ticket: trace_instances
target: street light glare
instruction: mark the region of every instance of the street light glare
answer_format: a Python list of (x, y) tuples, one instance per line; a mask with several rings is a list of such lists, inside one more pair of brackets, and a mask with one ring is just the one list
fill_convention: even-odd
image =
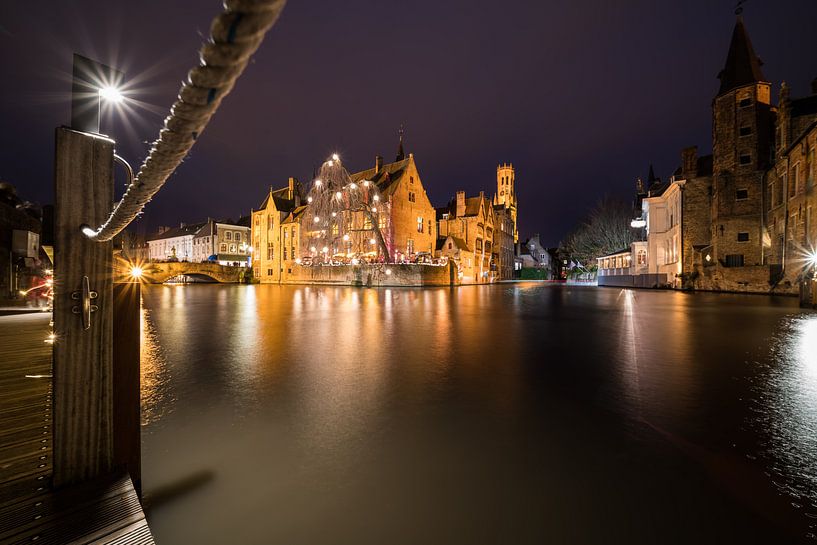
[(111, 102), (115, 103), (119, 103), (123, 101), (124, 97), (120, 91), (116, 88), (111, 86), (106, 86), (99, 89), (99, 96), (104, 99)]
[(143, 274), (143, 270), (140, 266), (135, 266), (131, 268), (130, 273), (131, 277), (135, 279), (139, 279), (141, 278)]

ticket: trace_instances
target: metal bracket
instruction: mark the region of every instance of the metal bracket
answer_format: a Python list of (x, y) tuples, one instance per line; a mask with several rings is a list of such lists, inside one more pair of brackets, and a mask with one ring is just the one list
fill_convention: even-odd
[(71, 307), (74, 314), (81, 314), (82, 321), (84, 330), (89, 330), (91, 323), (91, 313), (98, 311), (98, 306), (91, 304), (91, 300), (98, 298), (98, 292), (90, 290), (89, 279), (86, 275), (82, 279), (81, 291), (74, 291), (71, 295), (72, 300), (80, 301), (80, 305)]

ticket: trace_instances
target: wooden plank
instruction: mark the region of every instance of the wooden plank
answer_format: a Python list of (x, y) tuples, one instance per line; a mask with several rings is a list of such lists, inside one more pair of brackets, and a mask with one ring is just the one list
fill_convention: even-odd
[(113, 347), (113, 401), (114, 464), (116, 468), (123, 469), (130, 475), (137, 493), (141, 498), (141, 424), (140, 401), (140, 303), (141, 291), (139, 282), (114, 284)]
[[(108, 472), (113, 468), (112, 411), (112, 312), (113, 308), (112, 279), (112, 244), (89, 240), (79, 231), (82, 225), (98, 226), (105, 220), (111, 209), (113, 200), (113, 140), (100, 136), (58, 127), (56, 134), (55, 181), (55, 218), (54, 331), (57, 337), (54, 347), (54, 485), (58, 487), (90, 479)], [(72, 299), (72, 293), (82, 292), (84, 276), (88, 278), (90, 289), (99, 295), (91, 302), (99, 309), (90, 315), (90, 326), (85, 329), (81, 316), (72, 312), (72, 307), (82, 308), (82, 301)]]
[(34, 496), (0, 507), (0, 542), (12, 544), (37, 542), (57, 545), (79, 543), (93, 543), (100, 545), (109, 543), (130, 544), (152, 544), (153, 540), (137, 495), (129, 476), (104, 476), (95, 480)]

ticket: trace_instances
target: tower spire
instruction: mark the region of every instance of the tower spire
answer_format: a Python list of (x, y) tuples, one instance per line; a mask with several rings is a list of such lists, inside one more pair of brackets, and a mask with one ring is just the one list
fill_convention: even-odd
[(737, 14), (737, 20), (733, 32), (725, 66), (718, 76), (721, 82), (719, 96), (738, 87), (762, 81), (766, 81), (761, 69), (762, 62), (755, 53), (750, 39), (747, 32), (741, 15), (742, 7), (738, 3)]
[(402, 161), (405, 157), (404, 149), (403, 144), (403, 139), (404, 129), (402, 123), (398, 132), (399, 136), (399, 144), (397, 153), (395, 161)]

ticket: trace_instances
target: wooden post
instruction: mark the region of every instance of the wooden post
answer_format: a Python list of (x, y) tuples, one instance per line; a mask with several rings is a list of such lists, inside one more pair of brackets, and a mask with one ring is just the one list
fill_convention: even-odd
[(114, 300), (113, 321), (113, 400), (114, 466), (127, 470), (141, 499), (141, 493), (140, 364), (140, 283), (115, 283), (113, 293)]
[(53, 374), (54, 403), (53, 420), (53, 485), (57, 487), (90, 479), (110, 471), (113, 466), (112, 325), (113, 297), (112, 243), (92, 241), (80, 232), (80, 226), (84, 224), (96, 227), (106, 219), (112, 207), (113, 195), (113, 163), (114, 141), (101, 136), (58, 127), (56, 135), (55, 180), (55, 208), (54, 330), (55, 334)]

